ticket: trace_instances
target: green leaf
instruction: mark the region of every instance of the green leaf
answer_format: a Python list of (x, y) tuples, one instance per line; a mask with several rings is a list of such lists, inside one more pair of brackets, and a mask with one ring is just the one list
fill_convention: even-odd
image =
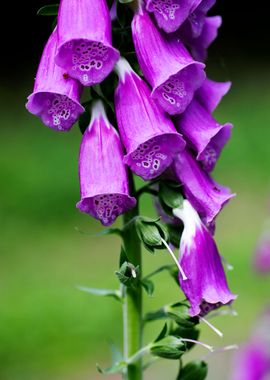
[(113, 366), (106, 369), (102, 369), (97, 363), (97, 369), (99, 373), (104, 374), (110, 374), (121, 373), (126, 369), (127, 365), (127, 363), (123, 361), (122, 361), (115, 363)]
[(135, 0), (118, 0), (119, 2), (123, 4), (127, 4), (132, 2)]
[(121, 268), (124, 263), (127, 262), (128, 262), (128, 258), (126, 252), (126, 251), (123, 245), (121, 247), (119, 262), (119, 268)]
[(112, 297), (121, 302), (122, 302), (122, 299), (121, 294), (119, 290), (103, 289), (92, 288), (80, 286), (78, 286), (78, 289), (84, 292), (90, 293), (90, 294), (98, 296), (107, 297)]
[(207, 364), (203, 361), (192, 361), (186, 365), (181, 369), (179, 374), (177, 378), (177, 380), (194, 380), (194, 379), (198, 380), (202, 380), (206, 379), (208, 371), (208, 369)]
[(166, 322), (162, 329), (160, 333), (157, 338), (156, 338), (154, 342), (156, 342), (154, 343), (158, 342), (164, 338), (165, 338), (166, 335), (168, 330), (167, 324)]
[(51, 5), (46, 5), (42, 7), (37, 11), (37, 15), (42, 16), (58, 16), (59, 4), (53, 4)]
[(169, 207), (173, 209), (181, 207), (183, 202), (183, 197), (181, 193), (179, 185), (178, 186), (174, 185), (170, 185), (167, 183), (163, 182), (160, 184), (159, 191), (159, 196), (162, 201)]
[(178, 324), (183, 327), (188, 328), (193, 328), (197, 323), (198, 325), (198, 318), (193, 318), (189, 316), (189, 310), (188, 306), (184, 303), (179, 302), (179, 303), (164, 306), (164, 307), (154, 312), (147, 313), (145, 317), (145, 322), (149, 322), (162, 319), (169, 319), (173, 320)]
[(166, 336), (166, 337), (152, 344), (150, 351), (152, 355), (168, 359), (172, 359), (174, 360), (178, 359), (184, 354), (186, 350), (186, 346), (184, 342), (177, 338), (173, 336)]
[(144, 289), (145, 289), (146, 293), (150, 296), (152, 296), (154, 292), (154, 283), (150, 280), (145, 279), (141, 281), (141, 284)]

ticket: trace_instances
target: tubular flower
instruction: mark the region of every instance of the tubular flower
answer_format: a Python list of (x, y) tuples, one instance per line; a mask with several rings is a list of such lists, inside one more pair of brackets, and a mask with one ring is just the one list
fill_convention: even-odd
[(146, 0), (146, 9), (150, 12), (154, 13), (155, 18), (159, 27), (163, 29), (165, 32), (170, 33), (176, 31), (193, 11), (195, 10), (202, 0)]
[(171, 164), (175, 154), (184, 149), (185, 143), (180, 134), (176, 131), (174, 126), (170, 119), (151, 98), (150, 94), (150, 90), (143, 80), (134, 72), (126, 60), (121, 58), (115, 67), (119, 77), (119, 83), (115, 93), (115, 103), (116, 115), (121, 138), (127, 152), (124, 161), (136, 174), (147, 180), (157, 177)]
[(197, 91), (195, 95), (196, 98), (203, 106), (209, 113), (212, 113), (216, 108), (220, 102), (222, 98), (222, 97), (226, 95), (230, 89), (231, 85), (231, 82), (217, 82), (206, 78), (202, 85)]
[(218, 250), (213, 238), (201, 221), (197, 213), (188, 200), (184, 200), (182, 207), (173, 210), (174, 215), (182, 220), (184, 224), (184, 228), (180, 244), (180, 253), (179, 262), (188, 279), (183, 281), (182, 276), (179, 276), (180, 285), (191, 306), (190, 311), (191, 316), (203, 316), (213, 309), (232, 302), (237, 297), (230, 292), (227, 283), (226, 278)]
[(44, 49), (36, 76), (33, 93), (28, 98), (26, 106), (29, 112), (40, 117), (43, 123), (50, 128), (60, 131), (68, 131), (78, 119), (79, 115), (83, 113), (84, 109), (80, 104), (81, 87), (79, 83), (71, 78), (65, 76), (65, 73), (62, 69), (55, 65), (55, 55), (57, 47), (57, 37), (56, 30), (54, 30), (47, 43)]
[(205, 78), (204, 68), (205, 64), (196, 61), (195, 62), (179, 39), (165, 39), (152, 22), (150, 16), (141, 8), (139, 12), (134, 16), (132, 23), (132, 31), (136, 54), (142, 71), (147, 80), (153, 88), (152, 96), (161, 106), (164, 110), (170, 114), (175, 114), (182, 113), (191, 101), (195, 92), (202, 84)]
[(266, 376), (270, 374), (270, 361), (269, 350), (266, 344), (260, 339), (256, 338), (241, 348), (236, 354), (234, 358), (233, 369), (230, 379), (233, 380), (266, 380)]
[(79, 170), (81, 193), (81, 200), (77, 204), (77, 208), (99, 220), (106, 226), (111, 225), (119, 215), (124, 213), (128, 210), (135, 206), (137, 200), (129, 195), (127, 173), (125, 165), (123, 163), (123, 153), (121, 143), (117, 132), (108, 121), (103, 105), (100, 100), (93, 104), (92, 115), (89, 127), (85, 131), (81, 145), (79, 164)]
[(218, 31), (222, 23), (222, 18), (219, 16), (215, 16), (211, 17), (206, 17), (201, 34), (196, 38), (184, 38), (184, 42), (188, 45), (191, 51), (193, 58), (199, 61), (205, 61), (207, 57), (207, 50), (217, 37)]
[(84, 86), (90, 86), (102, 82), (105, 78), (112, 70), (119, 57), (119, 52), (112, 47), (111, 24), (109, 11), (105, 0), (61, 0), (58, 18), (58, 29), (59, 45), (56, 57), (56, 63), (67, 71), (71, 77), (78, 79)]
[(185, 196), (197, 211), (208, 228), (212, 223), (225, 204), (234, 196), (229, 189), (218, 184), (204, 171), (192, 155), (191, 152), (186, 149), (176, 156), (171, 169), (173, 171), (176, 178), (183, 186), (183, 192)]
[(184, 113), (176, 118), (176, 127), (185, 137), (193, 150), (195, 150), (197, 154), (197, 160), (202, 162), (203, 169), (208, 172), (211, 172), (214, 168), (223, 148), (230, 138), (231, 132), (232, 124), (228, 123), (221, 125), (213, 118), (209, 112), (204, 109), (197, 100), (194, 99)]

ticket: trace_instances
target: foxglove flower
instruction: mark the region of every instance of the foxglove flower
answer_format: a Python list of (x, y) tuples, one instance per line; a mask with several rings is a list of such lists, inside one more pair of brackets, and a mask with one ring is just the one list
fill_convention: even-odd
[(119, 83), (115, 93), (115, 103), (116, 115), (121, 138), (127, 152), (124, 162), (137, 174), (147, 181), (160, 175), (172, 162), (174, 155), (184, 149), (185, 143), (181, 136), (176, 130), (171, 120), (160, 108), (151, 97), (150, 90), (143, 80), (134, 72), (126, 60), (121, 58), (115, 67), (119, 77)]
[(164, 110), (170, 114), (175, 114), (182, 113), (191, 101), (195, 92), (202, 84), (205, 78), (204, 67), (206, 66), (202, 63), (194, 61), (184, 46), (179, 39), (166, 40), (157, 29), (151, 20), (150, 16), (141, 9), (134, 17), (132, 23), (132, 32), (136, 53), (142, 72), (147, 80), (153, 88), (152, 96), (161, 106)]
[(188, 39), (185, 41), (189, 47), (191, 51), (193, 58), (199, 61), (205, 61), (207, 57), (207, 50), (217, 37), (218, 31), (222, 23), (222, 18), (219, 16), (214, 16), (212, 17), (206, 17), (204, 25), (201, 34), (196, 38)]
[(222, 97), (226, 95), (230, 89), (231, 85), (231, 82), (217, 82), (206, 78), (202, 85), (197, 91), (195, 95), (196, 98), (203, 106), (209, 113), (212, 113), (216, 108), (220, 102), (222, 98)]
[(92, 111), (92, 115), (89, 127), (85, 131), (81, 145), (79, 164), (79, 169), (81, 193), (81, 200), (77, 203), (77, 208), (99, 220), (106, 226), (111, 225), (119, 215), (124, 213), (128, 210), (135, 206), (137, 200), (129, 195), (127, 173), (125, 165), (123, 163), (123, 153), (121, 143), (117, 132), (108, 121), (103, 105), (101, 101), (97, 101), (94, 105)]
[(256, 338), (240, 349), (236, 354), (234, 358), (233, 369), (232, 374), (230, 378), (232, 380), (266, 380), (266, 376), (270, 374), (270, 360), (269, 349), (261, 339)]
[(188, 200), (184, 200), (182, 207), (173, 210), (174, 215), (182, 220), (184, 224), (184, 228), (180, 244), (180, 255), (179, 262), (188, 279), (183, 280), (182, 276), (179, 276), (180, 285), (191, 306), (190, 311), (190, 316), (198, 316), (202, 317), (212, 310), (223, 305), (230, 303), (237, 297), (230, 292), (227, 283), (226, 278), (218, 250), (213, 238), (201, 221), (197, 213)]
[(198, 6), (196, 8), (189, 16), (185, 23), (182, 25), (181, 29), (185, 36), (189, 36), (189, 38), (198, 38), (201, 34), (202, 33), (208, 11), (213, 7), (216, 1), (217, 0), (202, 0)]
[(254, 255), (253, 264), (254, 264), (254, 268), (257, 272), (261, 274), (265, 274), (270, 273), (270, 236), (266, 235), (262, 236), (257, 245)]
[(229, 189), (218, 184), (202, 169), (200, 164), (195, 159), (192, 155), (191, 152), (186, 149), (176, 156), (171, 168), (174, 173), (175, 177), (183, 186), (183, 192), (185, 196), (197, 211), (208, 228), (212, 223), (225, 204), (234, 196)]
[(112, 47), (111, 24), (109, 11), (105, 0), (61, 0), (58, 18), (58, 26), (59, 46), (56, 58), (56, 63), (67, 71), (71, 77), (78, 79), (84, 86), (90, 86), (102, 82), (106, 76), (110, 73), (119, 57), (119, 52)]
[(65, 71), (55, 65), (55, 55), (57, 47), (57, 34), (55, 29), (47, 43), (44, 49), (36, 76), (33, 93), (28, 98), (26, 106), (29, 112), (40, 117), (43, 123), (50, 128), (60, 131), (68, 131), (77, 120), (80, 114), (84, 112), (84, 108), (80, 104), (81, 87), (79, 83), (65, 75)]
[(171, 33), (177, 30), (187, 18), (196, 8), (202, 0), (146, 0), (146, 8), (148, 11), (153, 13), (157, 22), (158, 26), (168, 33)]
[(223, 148), (230, 138), (231, 132), (232, 124), (228, 123), (221, 125), (210, 115), (198, 101), (194, 99), (183, 114), (178, 116), (175, 121), (177, 129), (184, 135), (191, 148), (197, 152), (197, 160), (201, 161), (205, 171), (210, 172), (213, 170)]

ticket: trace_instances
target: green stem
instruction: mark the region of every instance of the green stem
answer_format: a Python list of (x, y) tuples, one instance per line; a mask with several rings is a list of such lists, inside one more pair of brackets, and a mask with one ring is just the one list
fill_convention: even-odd
[[(125, 288), (124, 291), (123, 320), (124, 326), (124, 355), (126, 360), (142, 349), (142, 330), (143, 326), (142, 313), (142, 290), (139, 285), (136, 289), (130, 288)], [(128, 260), (135, 266), (139, 265), (140, 269), (140, 277), (142, 272), (141, 247), (135, 228), (134, 223), (130, 223), (128, 228), (124, 230), (123, 237), (125, 249), (128, 257)], [(142, 380), (142, 360), (140, 358), (128, 366), (123, 379), (130, 380)], [(131, 220), (138, 215), (138, 207), (136, 207), (124, 215), (124, 225), (128, 225)], [(131, 178), (131, 194), (135, 193), (133, 178)]]

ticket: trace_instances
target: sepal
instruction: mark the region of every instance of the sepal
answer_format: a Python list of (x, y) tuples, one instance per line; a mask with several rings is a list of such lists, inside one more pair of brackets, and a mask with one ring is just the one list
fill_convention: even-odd
[(183, 367), (180, 371), (178, 375), (176, 380), (195, 380), (193, 379), (199, 380), (205, 380), (208, 372), (208, 368), (207, 364), (203, 361), (192, 361)]

